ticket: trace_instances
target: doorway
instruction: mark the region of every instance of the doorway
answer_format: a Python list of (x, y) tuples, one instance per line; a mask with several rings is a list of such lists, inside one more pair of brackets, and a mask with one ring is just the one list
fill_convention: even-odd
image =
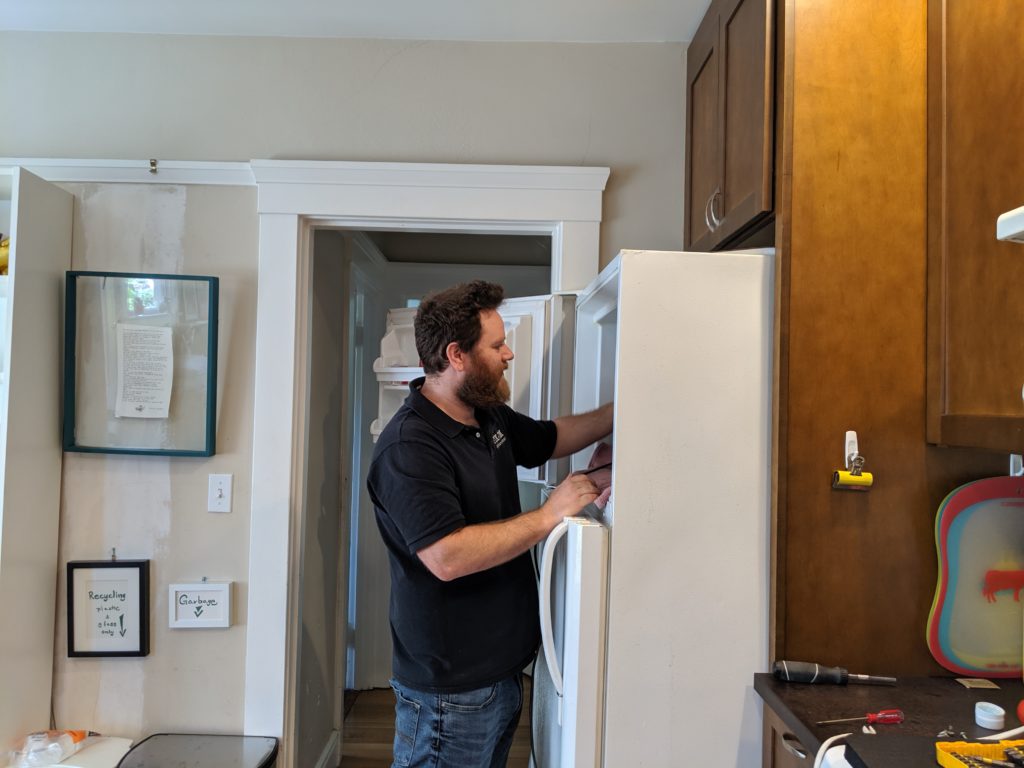
[[(314, 341), (313, 370), (339, 355), (344, 361), (344, 386), (335, 388), (337, 404), (329, 410), (319, 408), (316, 412), (345, 414), (348, 419), (338, 419), (341, 441), (338, 472), (340, 515), (348, 540), (336, 569), (340, 589), (347, 583), (346, 594), (337, 602), (338, 618), (323, 616), (323, 627), (338, 626), (347, 645), (338, 644), (337, 677), (343, 681), (343, 739), (341, 765), (390, 765), (392, 731), (391, 642), (388, 614), (390, 579), (386, 551), (379, 537), (365, 483), (375, 438), (395, 404), (404, 399), (405, 385), (392, 385), (389, 374), (375, 374), (388, 319), (397, 308), (404, 323), (411, 313), (405, 312), (429, 292), (471, 279), (487, 279), (504, 285), (509, 298), (547, 293), (550, 283), (550, 235), (498, 235), (437, 232), (354, 231), (324, 227), (314, 231), (312, 282), (315, 294), (343, 284), (337, 313), (316, 301), (310, 331)], [(307, 667), (320, 671), (304, 630), (298, 670), (300, 688), (317, 683), (305, 674)], [(304, 712), (305, 697), (300, 697), (297, 718), (301, 760), (310, 758), (302, 752), (309, 719), (316, 720), (320, 712)], [(332, 337), (329, 329), (339, 315), (344, 318), (339, 350), (320, 349), (316, 340)], [(321, 565), (322, 547), (306, 547), (301, 571), (327, 572)], [(330, 605), (330, 601), (311, 601), (309, 593), (319, 594), (323, 587), (303, 578), (303, 611)], [(517, 759), (529, 751), (528, 715), (517, 740)], [(318, 401), (312, 394), (330, 389), (329, 381), (310, 380), (311, 403)], [(318, 518), (317, 530), (333, 535), (331, 528)], [(303, 626), (309, 625), (313, 616), (303, 615)], [(409, 359), (401, 364), (416, 365), (419, 360)], [(527, 488), (524, 493), (536, 496), (536, 490)], [(311, 418), (311, 433), (319, 422)]]
[[(549, 291), (551, 240), (549, 233), (496, 234), (425, 231), (352, 230), (323, 226), (313, 233), (313, 289), (332, 281), (338, 263), (344, 275), (341, 282), (346, 285), (341, 313), (347, 320), (340, 339), (345, 367), (344, 405), (339, 409), (352, 422), (344, 426), (345, 441), (341, 451), (342, 514), (348, 524), (347, 563), (347, 607), (341, 619), (345, 624), (344, 686), (348, 692), (388, 687), (391, 667), (391, 641), (388, 618), (389, 573), (386, 553), (376, 530), (373, 509), (364, 485), (376, 438), (396, 404), (404, 398), (404, 386), (383, 381), (374, 373), (391, 310), (413, 308), (425, 294), (466, 280), (485, 279), (504, 285), (508, 298), (543, 294)], [(315, 340), (321, 335), (318, 323), (331, 321), (330, 312), (314, 312), (311, 333)], [(417, 365), (419, 360), (411, 359), (402, 364)], [(311, 382), (311, 391), (317, 390), (317, 382)]]
[(294, 768), (298, 763), (299, 731), (308, 742), (303, 754), (316, 754), (316, 744), (324, 744), (316, 765), (334, 765), (340, 752), (340, 703), (334, 695), (334, 723), (321, 723), (316, 732), (300, 728), (301, 699), (312, 689), (300, 683), (300, 657), (303, 646), (302, 570), (309, 492), (307, 468), (310, 464), (310, 394), (312, 355), (314, 242), (317, 230), (327, 228), (361, 231), (405, 231), (472, 234), (547, 234), (551, 242), (549, 291), (581, 289), (597, 274), (601, 196), (609, 171), (602, 168), (572, 168), (253, 161), (252, 167), (259, 189), (260, 235), (250, 568), (248, 596), (245, 709), (244, 732), (281, 735), (280, 768)]

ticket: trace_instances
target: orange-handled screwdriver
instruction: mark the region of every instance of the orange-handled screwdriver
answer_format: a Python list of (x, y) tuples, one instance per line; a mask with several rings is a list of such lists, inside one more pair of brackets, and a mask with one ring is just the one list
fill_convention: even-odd
[(904, 721), (905, 717), (903, 711), (896, 709), (888, 709), (873, 713), (869, 713), (862, 717), (857, 717), (819, 721), (815, 724), (820, 725), (865, 721), (870, 724), (879, 723), (900, 723)]

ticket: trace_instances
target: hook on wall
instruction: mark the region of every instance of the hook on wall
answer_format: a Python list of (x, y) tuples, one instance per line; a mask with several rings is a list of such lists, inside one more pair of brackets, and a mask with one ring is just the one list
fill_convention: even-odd
[(845, 433), (844, 448), (844, 454), (845, 470), (837, 470), (833, 472), (832, 487), (839, 490), (849, 490), (866, 491), (873, 485), (873, 475), (869, 472), (864, 472), (865, 458), (859, 451), (858, 439), (855, 431), (850, 430)]
[(154, 158), (150, 158), (149, 163), (149, 172), (152, 174), (156, 174), (158, 171), (158, 160)]

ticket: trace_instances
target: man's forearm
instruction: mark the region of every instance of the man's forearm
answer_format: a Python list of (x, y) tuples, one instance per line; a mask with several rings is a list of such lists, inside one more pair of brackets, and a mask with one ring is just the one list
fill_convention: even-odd
[(546, 536), (558, 521), (542, 507), (506, 520), (470, 525), (452, 533), (418, 552), (420, 559), (436, 577), (444, 581), (448, 581), (506, 563), (526, 551)]
[(607, 403), (593, 411), (569, 416), (559, 417), (554, 420), (557, 430), (557, 437), (553, 458), (559, 458), (570, 455), (606, 436), (612, 431), (613, 423), (613, 403)]
[(417, 552), (418, 557), (437, 579), (448, 581), (497, 566), (509, 561), (523, 553), (546, 536), (565, 517), (577, 514), (599, 495), (599, 490), (585, 475), (576, 473), (567, 477), (555, 488), (541, 507), (505, 520), (468, 525), (450, 534)]

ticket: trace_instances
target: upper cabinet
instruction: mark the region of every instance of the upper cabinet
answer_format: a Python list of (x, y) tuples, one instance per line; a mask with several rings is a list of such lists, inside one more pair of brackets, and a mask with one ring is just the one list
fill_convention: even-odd
[(774, 42), (772, 0), (714, 0), (687, 51), (687, 107), (684, 245), (687, 250), (706, 251), (724, 248), (742, 238), (767, 217), (773, 209)]
[(1024, 61), (1024, 37), (1020, 33), (1020, 4), (1014, 0), (991, 0), (980, 14), (972, 3), (930, 0), (928, 4), (928, 319), (928, 440), (933, 443), (1017, 452), (1024, 452), (1024, 358), (1020, 342), (1021, 314), (1020, 286), (1024, 284), (1024, 244), (996, 241), (997, 215), (1024, 205), (1024, 98), (1024, 69), (1007, 63)]

